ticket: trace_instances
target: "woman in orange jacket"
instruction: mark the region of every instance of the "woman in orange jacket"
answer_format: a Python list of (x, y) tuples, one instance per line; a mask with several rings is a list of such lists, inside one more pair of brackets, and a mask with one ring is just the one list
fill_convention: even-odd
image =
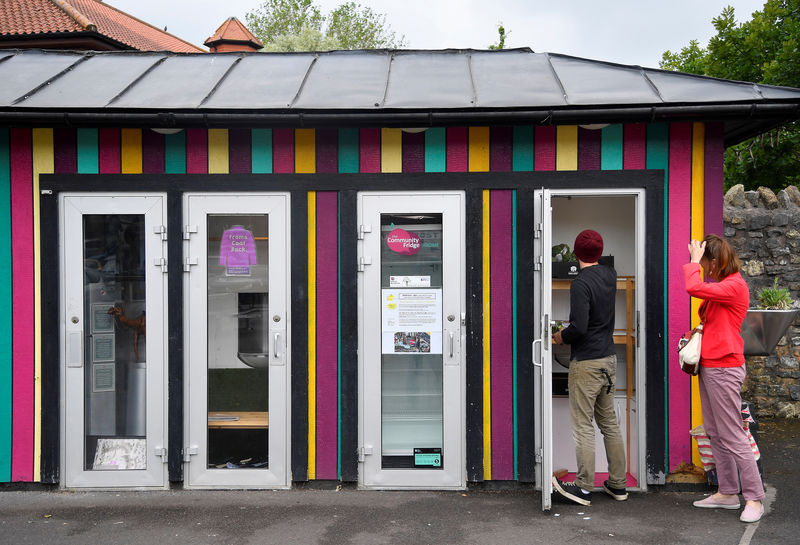
[[(746, 505), (739, 519), (744, 522), (757, 522), (763, 514), (762, 500), (765, 494), (755, 459), (742, 423), (741, 412), (741, 389), (746, 373), (742, 339), (740, 331), (749, 303), (749, 288), (739, 273), (740, 262), (732, 246), (717, 235), (710, 234), (702, 242), (693, 239), (689, 244), (690, 262), (682, 266), (688, 295), (704, 300), (699, 311), (704, 324), (700, 364), (699, 385), (704, 427), (709, 437), (716, 465), (719, 486), (718, 492), (703, 500), (695, 501), (693, 506), (703, 508), (739, 509), (739, 481)], [(714, 282), (703, 282), (701, 267)]]

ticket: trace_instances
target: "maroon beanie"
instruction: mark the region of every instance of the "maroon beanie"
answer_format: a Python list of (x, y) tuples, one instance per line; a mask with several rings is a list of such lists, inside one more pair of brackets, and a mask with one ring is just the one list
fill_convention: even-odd
[(574, 253), (579, 260), (586, 263), (593, 263), (598, 261), (602, 254), (603, 248), (603, 240), (600, 234), (596, 231), (587, 229), (581, 232), (576, 238), (574, 245)]

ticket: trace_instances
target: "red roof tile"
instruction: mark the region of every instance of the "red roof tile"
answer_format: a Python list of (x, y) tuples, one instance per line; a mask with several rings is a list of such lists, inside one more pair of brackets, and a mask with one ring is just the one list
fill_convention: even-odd
[(211, 45), (220, 42), (226, 42), (251, 43), (254, 49), (259, 49), (263, 48), (263, 43), (249, 31), (250, 30), (235, 17), (230, 17), (216, 30), (214, 34), (205, 41), (204, 45), (211, 47)]
[(152, 51), (203, 52), (202, 49), (98, 0), (0, 0), (0, 36), (15, 36), (46, 35), (56, 33), (80, 33), (94, 32), (138, 50)]

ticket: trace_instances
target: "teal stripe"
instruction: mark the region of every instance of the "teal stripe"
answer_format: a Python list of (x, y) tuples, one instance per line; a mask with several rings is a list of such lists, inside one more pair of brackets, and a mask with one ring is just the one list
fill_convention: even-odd
[(339, 150), (338, 151), (338, 171), (341, 173), (359, 173), (359, 130), (354, 128), (343, 128), (338, 131)]
[(534, 126), (514, 126), (513, 131), (512, 160), (512, 167), (513, 171), (533, 171), (534, 167)]
[[(341, 468), (341, 431), (342, 427), (341, 406), (341, 401), (342, 397), (341, 392), (341, 322), (341, 248), (341, 192), (337, 192), (337, 199), (337, 276), (338, 278), (337, 285), (337, 384), (337, 475), (340, 482), (342, 477)], [(340, 138), (339, 142), (341, 143), (341, 132), (343, 128), (340, 132)]]
[(618, 124), (616, 125), (611, 125), (602, 129), (601, 144), (601, 170), (619, 170), (623, 169), (623, 125)]
[(174, 134), (165, 135), (165, 173), (186, 174), (186, 131), (184, 130)]
[(3, 333), (0, 337), (0, 482), (9, 482), (11, 478), (12, 432), (12, 334), (11, 251), (10, 167), (10, 144), (9, 129), (0, 127), (0, 264), (0, 329)]
[(425, 133), (425, 172), (446, 172), (446, 130), (443, 126), (435, 128), (429, 128)]
[(252, 129), (251, 136), (251, 149), (252, 173), (260, 173), (271, 174), (273, 171), (273, 162), (272, 129)]
[[(668, 186), (669, 174), (669, 123), (659, 123), (647, 125), (646, 148), (646, 169), (664, 169), (664, 220), (663, 224), (664, 232), (664, 263), (668, 264), (667, 249), (668, 236), (669, 198)], [(667, 379), (668, 375), (667, 363), (669, 359), (668, 346), (664, 345), (664, 375), (665, 379), (664, 390), (664, 407), (669, 408), (669, 387)], [(665, 436), (664, 441), (665, 448), (664, 452), (665, 462), (665, 467), (669, 468), (669, 411), (666, 410), (663, 428)], [(665, 300), (663, 321), (664, 325), (668, 323), (668, 314), (669, 301), (666, 295), (668, 266), (664, 266), (663, 281), (665, 292), (662, 296)], [(653, 297), (655, 293), (648, 296)]]
[(78, 173), (85, 174), (95, 174), (99, 172), (98, 130), (93, 128), (79, 128), (77, 131), (77, 165)]
[(512, 194), (512, 311), (512, 365), (513, 369), (512, 373), (513, 381), (513, 434), (514, 476), (515, 480), (519, 480), (518, 467), (518, 414), (517, 367), (518, 363), (517, 344), (517, 235), (517, 191), (513, 189)]

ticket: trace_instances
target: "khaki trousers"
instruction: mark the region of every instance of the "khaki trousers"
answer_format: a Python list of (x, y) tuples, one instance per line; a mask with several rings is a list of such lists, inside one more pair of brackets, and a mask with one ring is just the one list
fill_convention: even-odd
[[(616, 372), (616, 354), (599, 359), (572, 361), (569, 368), (568, 381), (570, 410), (578, 467), (576, 484), (585, 490), (592, 490), (595, 485), (595, 435), (593, 420), (595, 420), (604, 437), (604, 442), (609, 471), (609, 485), (615, 488), (626, 488), (626, 454), (621, 434), (614, 409), (614, 388)], [(609, 389), (609, 376), (612, 385)], [(600, 370), (605, 369), (606, 373)]]

